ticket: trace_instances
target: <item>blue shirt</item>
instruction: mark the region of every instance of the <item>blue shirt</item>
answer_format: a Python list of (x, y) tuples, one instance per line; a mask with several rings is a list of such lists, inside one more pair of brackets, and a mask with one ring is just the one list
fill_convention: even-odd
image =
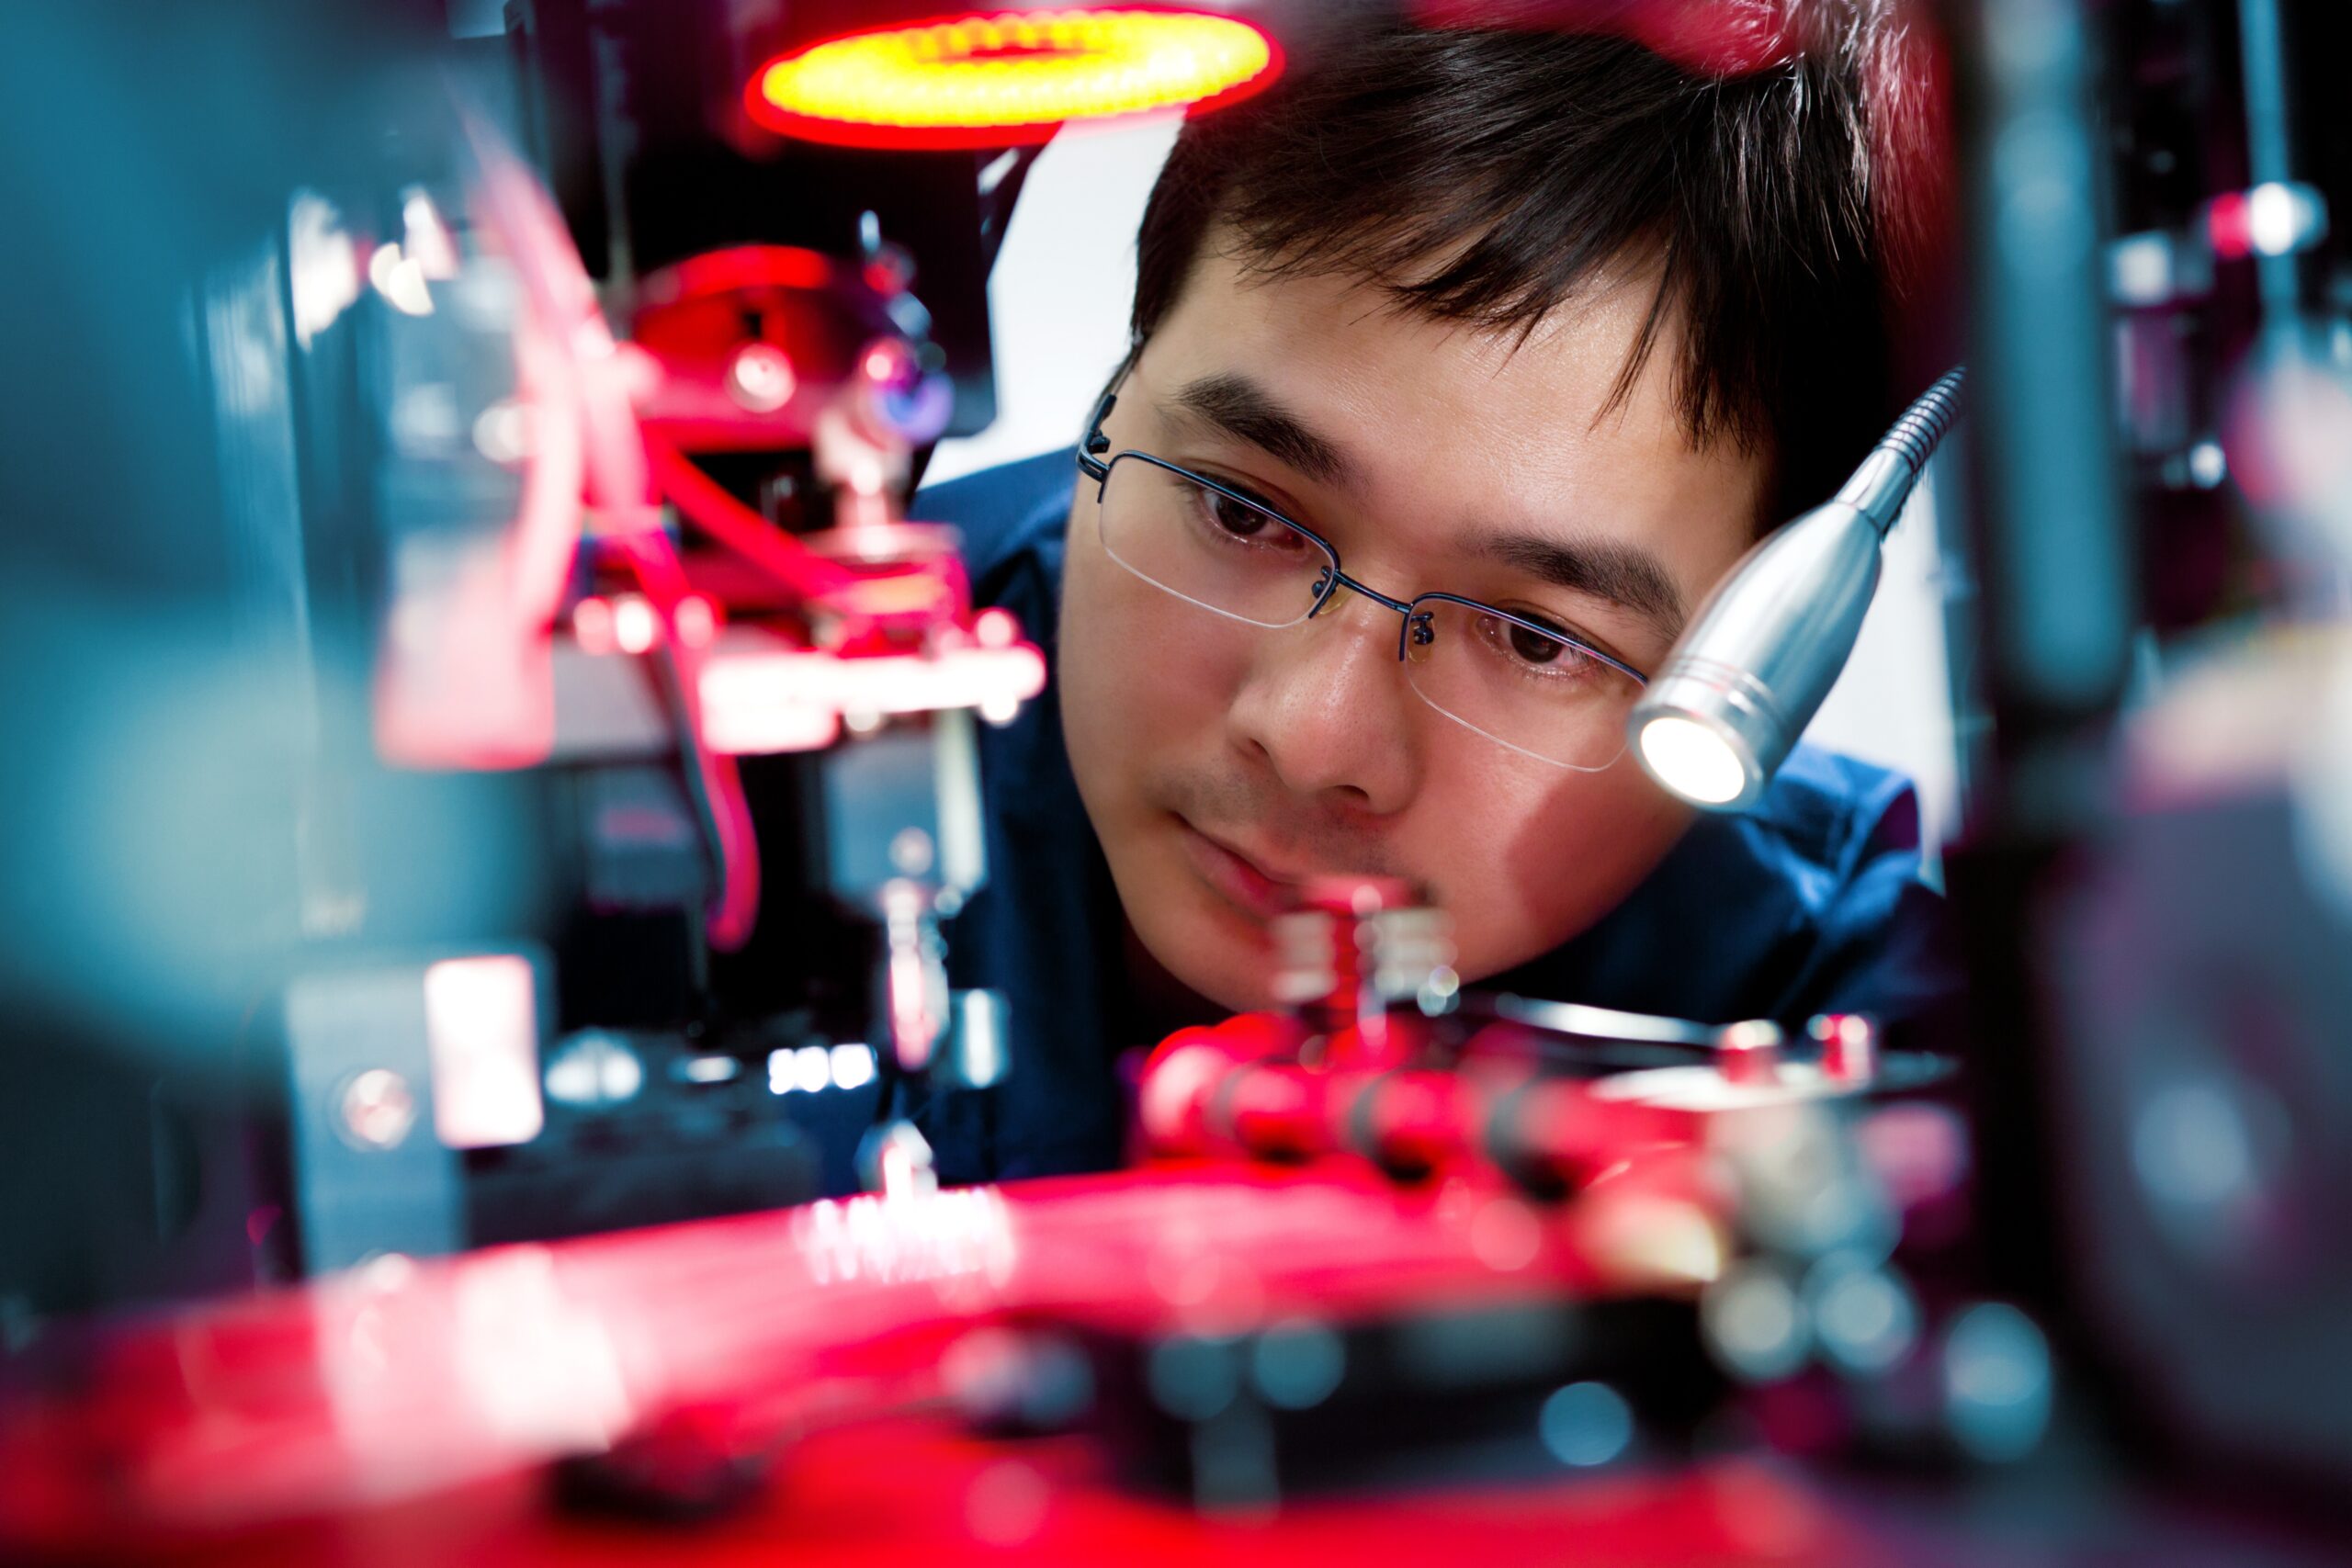
[[(1762, 1017), (1793, 1023), (1822, 1011), (1917, 1012), (1945, 987), (1935, 930), (1939, 901), (1922, 881), (1917, 810), (1910, 784), (1901, 774), (1801, 745), (1750, 813), (1701, 818), (1645, 881), (1594, 926), (1530, 964), (1483, 983), (1485, 988), (1713, 1022)], [(1119, 1037), (1135, 1010), (1127, 997), (1124, 914), (1069, 765), (1056, 693), (1052, 684), (1009, 726), (980, 730), (989, 878), (946, 931), (953, 984), (998, 989), (1009, 1002), (1012, 1074), (986, 1094), (940, 1097), (921, 1119), (946, 1179), (963, 1180), (1106, 1168), (1121, 1157), (1125, 1107), (1114, 1064), (1121, 1050), (1155, 1042)], [(1064, 449), (922, 491), (911, 515), (959, 528), (977, 602), (1012, 611), (1052, 662), (1074, 453)]]

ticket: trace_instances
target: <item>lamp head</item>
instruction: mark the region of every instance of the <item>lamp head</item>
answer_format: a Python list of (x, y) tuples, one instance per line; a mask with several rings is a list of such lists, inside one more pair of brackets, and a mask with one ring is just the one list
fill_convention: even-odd
[(1643, 767), (1669, 792), (1693, 805), (1722, 811), (1741, 811), (1756, 804), (1813, 717), (1850, 656), (1880, 574), (1882, 546), (1930, 457), (1956, 417), (1965, 370), (1955, 367), (1914, 400), (1830, 502), (1789, 523), (1750, 551), (1717, 587), (1629, 715), (1629, 740)]
[(1814, 716), (1850, 654), (1881, 572), (1881, 528), (1864, 510), (1840, 499), (1816, 508), (1780, 529), (1750, 551), (1713, 592), (1629, 716), (1629, 740), (1643, 767), (1671, 794), (1702, 808), (1734, 813), (1754, 806)]

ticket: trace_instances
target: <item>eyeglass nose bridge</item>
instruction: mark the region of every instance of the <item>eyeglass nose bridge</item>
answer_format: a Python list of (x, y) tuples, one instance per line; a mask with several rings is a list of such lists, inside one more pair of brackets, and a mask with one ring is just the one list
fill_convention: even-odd
[(1396, 600), (1371, 588), (1328, 563), (1321, 570), (1314, 588), (1315, 599), (1307, 616), (1311, 620), (1331, 605), (1342, 587), (1400, 615), (1397, 656), (1400, 663), (1410, 661), (1412, 649), (1429, 649), (1437, 638), (1432, 614), (1417, 600), (1409, 602)]
[(1314, 602), (1306, 618), (1313, 619), (1336, 602), (1342, 588), (1401, 615), (1405, 625), (1400, 628), (1399, 657), (1403, 659), (1407, 635), (1412, 631), (1417, 621), (1422, 623), (1420, 641), (1424, 646), (1431, 639), (1426, 625), (1428, 614), (1417, 610), (1414, 604), (1394, 599), (1340, 570), (1328, 560), (1321, 568), (1314, 590)]

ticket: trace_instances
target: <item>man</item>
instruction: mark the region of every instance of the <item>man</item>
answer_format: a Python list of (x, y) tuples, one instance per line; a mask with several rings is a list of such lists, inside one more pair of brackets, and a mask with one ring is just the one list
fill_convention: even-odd
[(941, 1104), (926, 1122), (950, 1178), (1106, 1166), (1120, 1151), (1114, 1055), (1194, 1020), (1270, 1003), (1269, 920), (1309, 875), (1376, 871), (1412, 879), (1451, 914), (1463, 980), (1600, 1005), (1715, 1020), (1915, 1005), (1928, 987), (1915, 813), (1906, 783), (1878, 769), (1803, 750), (1749, 817), (1694, 822), (1623, 754), (1625, 713), (1712, 585), (1773, 525), (1832, 491), (1891, 410), (1873, 143), (1862, 99), (1870, 32), (1849, 7), (1799, 56), (1729, 78), (1685, 69), (1628, 39), (1524, 30), (1386, 28), (1351, 39), (1260, 99), (1187, 126), (1153, 194), (1140, 234), (1132, 344), (1078, 451), (1052, 454), (927, 491), (917, 514), (960, 525), (981, 598), (1011, 607), (1049, 644), (1054, 689), (984, 747), (991, 878), (949, 935), (956, 980), (1008, 994), (1016, 1070), (993, 1104)]

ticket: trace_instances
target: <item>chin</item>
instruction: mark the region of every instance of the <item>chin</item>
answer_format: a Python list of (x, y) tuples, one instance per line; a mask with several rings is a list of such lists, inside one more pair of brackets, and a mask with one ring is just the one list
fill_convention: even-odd
[(1188, 988), (1231, 1013), (1264, 1010), (1273, 1005), (1275, 959), (1265, 946), (1238, 946), (1217, 937), (1194, 932), (1189, 942), (1179, 936), (1180, 962), (1166, 966)]
[(1192, 974), (1180, 973), (1171, 967), (1170, 972), (1189, 988), (1223, 1011), (1235, 1014), (1272, 1010), (1274, 1005), (1271, 974), (1250, 980), (1238, 982), (1234, 970), (1227, 965), (1210, 965)]
[(1272, 1006), (1275, 959), (1270, 932), (1209, 895), (1178, 882), (1173, 896), (1160, 901), (1157, 918), (1148, 926), (1137, 921), (1137, 931), (1156, 960), (1183, 987), (1229, 1012), (1259, 1010)]

